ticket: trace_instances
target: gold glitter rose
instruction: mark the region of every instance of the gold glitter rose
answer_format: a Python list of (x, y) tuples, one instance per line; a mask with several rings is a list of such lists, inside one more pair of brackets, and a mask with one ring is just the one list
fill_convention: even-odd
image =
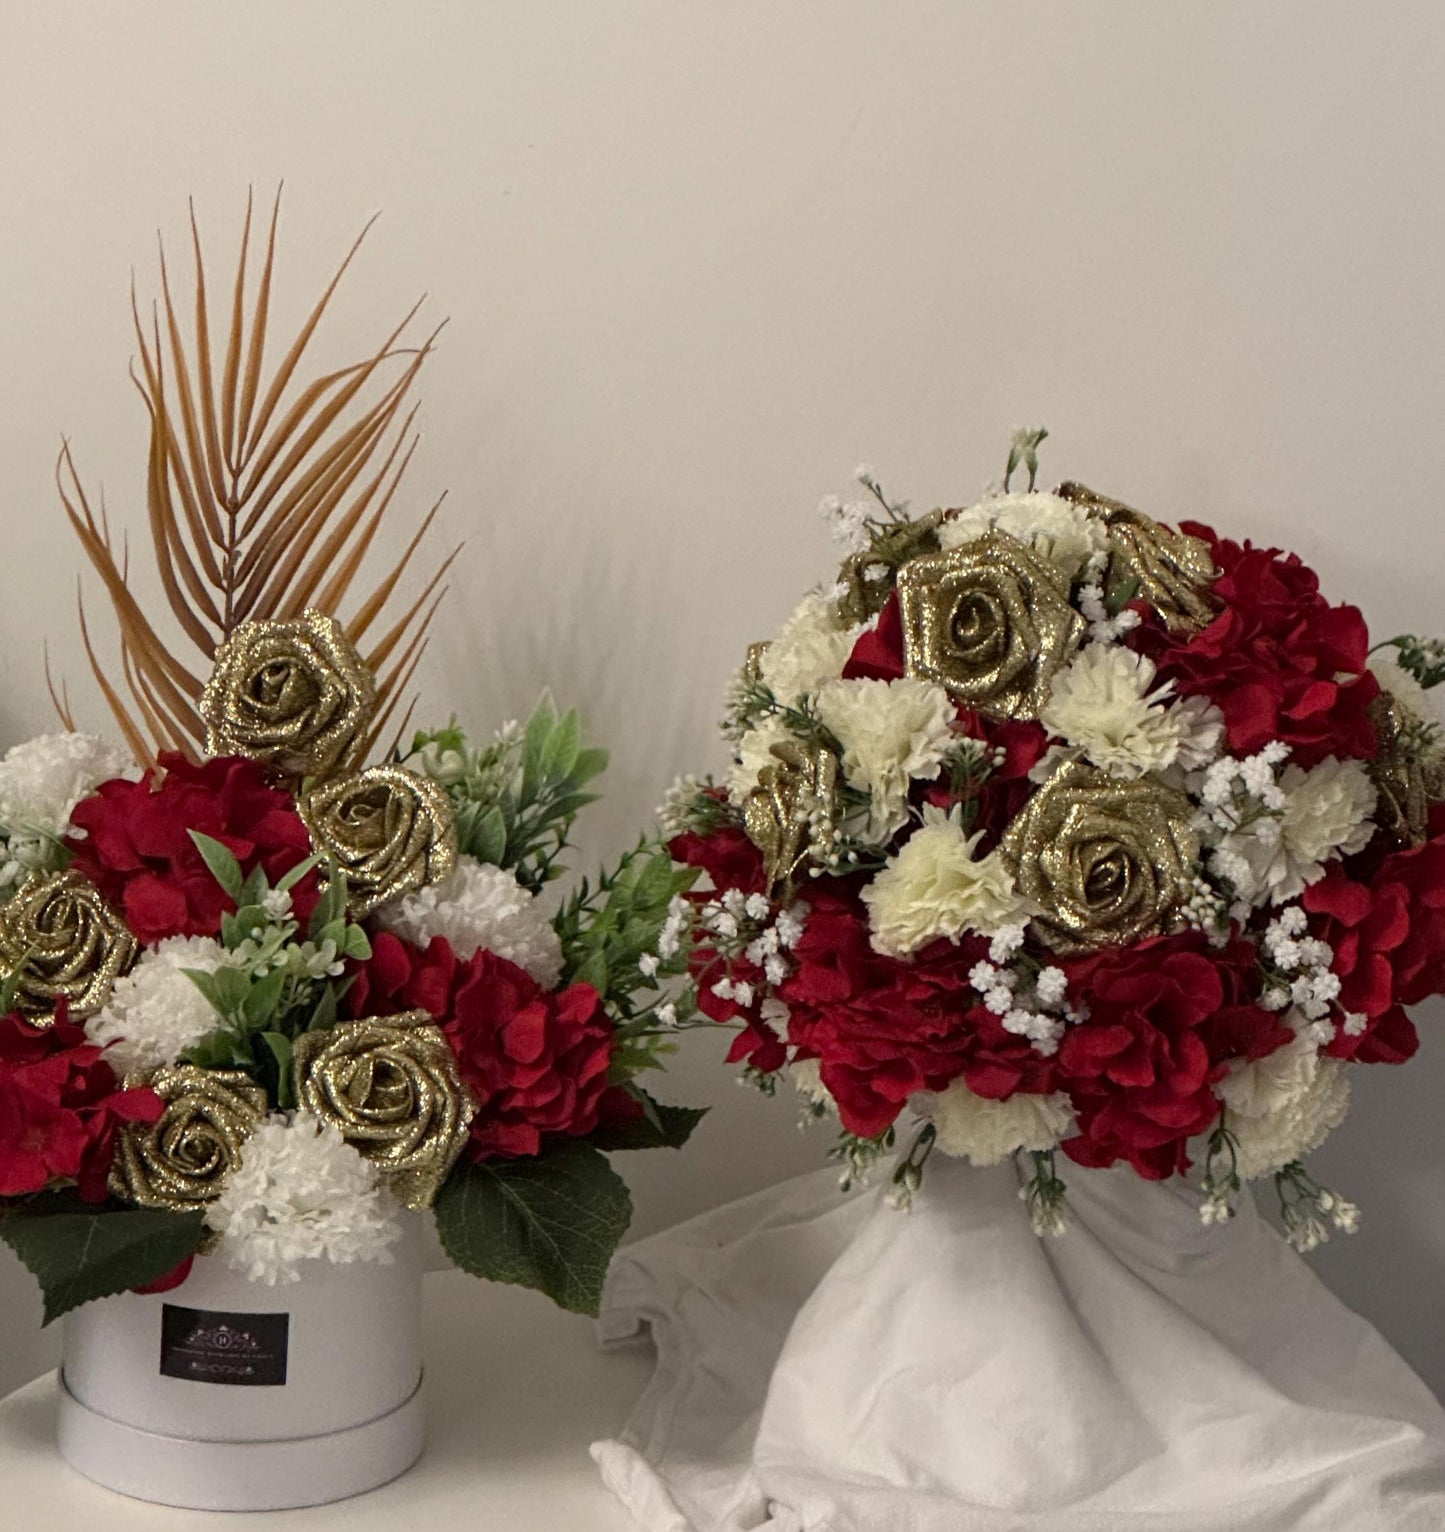
[(466, 1143), (476, 1105), (461, 1082), (454, 1055), (441, 1030), (425, 1010), (341, 1023), (332, 1028), (304, 1034), (296, 1040), (294, 1058), (298, 1105), (338, 1128), (343, 1138), (374, 1164), (394, 1194), (408, 1206), (420, 1210), (432, 1204)]
[(1184, 794), (1151, 780), (1120, 781), (1077, 761), (1060, 769), (1045, 783), (1014, 820), (999, 846), (1002, 856), (1013, 872), (1018, 892), (1039, 909), (1033, 928), (1054, 951), (1071, 955), (1181, 929), (1200, 848), (1197, 834), (1191, 827), (1191, 804)]
[(809, 835), (809, 819), (819, 809), (829, 818), (834, 817), (837, 801), (838, 760), (828, 751), (809, 747), (795, 740), (772, 746), (770, 762), (759, 772), (758, 786), (748, 795), (743, 807), (745, 831), (763, 857), (765, 874), (770, 888), (790, 878), (805, 858)]
[(213, 672), (201, 696), (201, 711), (207, 726), (207, 748), (212, 755), (244, 755), (297, 776), (321, 774), (335, 768), (359, 741), (375, 708), (375, 691), (372, 677), (339, 622), (320, 612), (308, 609), (299, 620), (244, 622), (217, 650)]
[(58, 1000), (66, 1000), (71, 1018), (85, 1018), (104, 1006), (116, 978), (130, 968), (138, 953), (138, 945), (121, 918), (87, 879), (75, 872), (32, 875), (0, 910), (0, 974), (16, 980), (16, 1009), (38, 1025), (49, 1025)]
[(359, 919), (394, 897), (448, 877), (456, 864), (457, 842), (450, 801), (445, 791), (432, 781), (397, 765), (376, 766), (314, 787), (297, 801), (316, 848), (347, 876), (348, 906)]
[(1060, 485), (1058, 495), (1099, 515), (1107, 529), (1111, 557), (1109, 585), (1112, 592), (1133, 584), (1138, 595), (1160, 614), (1169, 628), (1190, 631), (1203, 630), (1216, 616), (1220, 605), (1210, 592), (1217, 573), (1206, 542), (1163, 524), (1117, 500), (1099, 494), (1074, 481)]
[(891, 526), (871, 540), (868, 547), (848, 557), (840, 567), (838, 609), (840, 623), (849, 627), (865, 622), (878, 613), (887, 602), (892, 583), (888, 576), (911, 559), (939, 548), (937, 529), (946, 514), (941, 510), (934, 510), (923, 517)]
[(957, 701), (993, 717), (1034, 719), (1047, 700), (1053, 676), (1073, 654), (1083, 629), (1083, 620), (1071, 606), (1064, 577), (1017, 539), (992, 531), (961, 547), (912, 559), (900, 569), (897, 580), (907, 674), (942, 684)]
[(116, 1156), (110, 1179), (111, 1192), (121, 1199), (147, 1207), (187, 1212), (217, 1199), (231, 1171), (239, 1165), (245, 1140), (268, 1113), (267, 1093), (241, 1071), (211, 1070), (184, 1064), (159, 1068), (147, 1078), (132, 1078), (127, 1084), (145, 1084), (166, 1103), (162, 1116), (154, 1125), (125, 1127), (118, 1136)]

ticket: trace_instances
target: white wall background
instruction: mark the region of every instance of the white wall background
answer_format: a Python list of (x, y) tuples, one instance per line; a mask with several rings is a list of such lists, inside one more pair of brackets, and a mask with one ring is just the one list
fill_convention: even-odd
[[(79, 556), (60, 518), (51, 473), (62, 432), (119, 519), (142, 508), (144, 414), (127, 381), (129, 271), (152, 292), (156, 227), (182, 252), (186, 197), (194, 193), (215, 274), (226, 270), (247, 187), (287, 182), (280, 289), (284, 316), (310, 302), (365, 216), (385, 211), (336, 313), (334, 354), (367, 345), (424, 288), (451, 323), (423, 384), (425, 436), (408, 505), (451, 486), (447, 530), (469, 542), (424, 678), (426, 700), (483, 728), (525, 709), (546, 680), (614, 746), (610, 799), (589, 819), (589, 855), (620, 849), (679, 770), (721, 764), (713, 727), (724, 683), (749, 640), (770, 632), (831, 556), (811, 508), (863, 458), (920, 505), (961, 500), (999, 472), (1010, 426), (1047, 422), (1046, 476), (1076, 476), (1167, 518), (1190, 515), (1295, 547), (1383, 630), (1439, 626), (1444, 537), (1436, 427), (1445, 400), (1444, 11), (1439, 5), (1058, 3), (507, 3), (93, 4), (0, 0), (0, 741), (48, 726), (40, 657), (46, 640), (95, 727), (103, 715), (85, 681), (70, 603)], [(1320, 1272), (1445, 1392), (1445, 1334), (1429, 1301), (1445, 1276), (1445, 1153), (1439, 1133), (1445, 1012), (1422, 1015), (1426, 1048), (1407, 1071), (1360, 1071), (1356, 1111), (1319, 1163), (1367, 1207), (1366, 1231), (1317, 1258)], [(736, 1090), (713, 1037), (690, 1041), (671, 1094), (717, 1106), (689, 1153), (632, 1163), (644, 1230), (822, 1160), (825, 1138), (798, 1139), (790, 1110)], [(38, 1370), (46, 1354), (23, 1273), (0, 1262), (0, 1389)]]

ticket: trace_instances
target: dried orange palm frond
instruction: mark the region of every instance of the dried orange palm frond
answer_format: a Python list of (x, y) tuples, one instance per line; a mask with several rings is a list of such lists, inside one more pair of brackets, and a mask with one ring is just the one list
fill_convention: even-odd
[[(374, 746), (416, 670), (455, 550), (446, 557), (411, 604), (388, 618), (399, 581), (427, 537), (438, 505), (428, 509), (396, 564), (362, 577), (377, 530), (392, 506), (416, 445), (409, 394), (438, 332), (416, 345), (401, 344), (419, 303), (370, 355), (350, 365), (304, 380), (300, 365), (332, 298), (369, 228), (363, 230), (269, 377), (264, 378), (280, 196), (272, 208), (255, 294), (248, 294), (247, 269), (252, 250), (252, 204), (248, 201), (224, 347), (213, 349), (204, 260), (193, 210), (190, 218), (196, 300), (189, 334), (178, 317), (163, 247), (160, 256), (161, 294), (148, 328), (131, 293), (140, 367), (132, 375), (151, 419), (146, 492), (149, 538), (170, 621), (157, 621), (131, 589), (124, 543), (117, 550), (104, 509), (94, 514), (66, 444), (56, 471), (62, 506), (117, 616), (121, 685), (112, 680), (96, 650), (81, 606), (82, 635), (92, 670), (124, 737), (143, 762), (165, 749), (197, 755), (206, 739), (197, 704), (217, 648), (243, 620), (296, 618), (310, 606), (338, 618), (376, 675), (379, 711), (369, 744)], [(56, 706), (68, 723), (70, 705), (62, 692)], [(383, 635), (367, 646), (366, 635), (381, 621)]]

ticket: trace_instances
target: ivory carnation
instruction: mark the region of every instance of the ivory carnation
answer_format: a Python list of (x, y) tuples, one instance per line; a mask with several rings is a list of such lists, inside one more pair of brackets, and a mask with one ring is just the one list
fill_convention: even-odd
[(383, 906), (376, 914), (378, 924), (419, 948), (426, 948), (435, 936), (444, 938), (461, 961), (469, 960), (478, 950), (487, 949), (523, 968), (543, 988), (552, 989), (561, 977), (563, 958), (560, 940), (540, 902), (507, 870), (460, 855), (454, 872), (440, 883), (427, 885)]
[(1228, 1112), (1228, 1124), (1237, 1139), (1238, 1171), (1245, 1180), (1267, 1176), (1319, 1147), (1348, 1114), (1350, 1086), (1344, 1062), (1321, 1055), (1316, 1044), (1305, 1034), (1266, 1057), (1241, 1064), (1215, 1087)]
[(965, 932), (989, 934), (1020, 919), (1026, 913), (1011, 872), (996, 851), (977, 858), (975, 854), (984, 832), (966, 836), (956, 819), (929, 805), (924, 811), (925, 822), (860, 893), (869, 913), (873, 949), (891, 956), (906, 956), (942, 936), (956, 943)]
[(1105, 550), (1107, 539), (1104, 525), (1084, 508), (1045, 491), (1001, 495), (964, 510), (943, 522), (938, 531), (940, 545), (947, 550), (971, 542), (991, 530), (998, 530), (1026, 543), (1072, 582), (1092, 555)]
[(1225, 838), (1222, 844), (1238, 892), (1243, 898), (1280, 904), (1299, 897), (1305, 888), (1324, 876), (1327, 862), (1362, 851), (1372, 837), (1376, 792), (1362, 763), (1329, 757), (1307, 772), (1293, 765), (1280, 775), (1279, 786), (1286, 798), (1278, 820), (1265, 820)]
[(760, 663), (760, 675), (780, 704), (791, 706), (840, 676), (861, 628), (844, 628), (839, 625), (834, 600), (816, 591), (806, 596), (776, 637), (763, 652)]
[(890, 839), (907, 820), (907, 797), (912, 781), (937, 778), (944, 756), (956, 739), (952, 727), (955, 708), (945, 689), (935, 684), (914, 679), (882, 680), (836, 680), (817, 695), (817, 715), (842, 745), (842, 768), (849, 785), (870, 795), (871, 804), (867, 834), (878, 845)]
[(402, 1235), (398, 1206), (381, 1185), (376, 1167), (343, 1139), (337, 1128), (304, 1111), (289, 1119), (278, 1114), (254, 1129), (244, 1144), (240, 1164), (230, 1174), (222, 1191), (206, 1212), (206, 1225), (219, 1235), (218, 1255), (250, 1280), (271, 1285), (298, 1281), (302, 1261), (323, 1258), (340, 1265), (359, 1261), (391, 1263), (391, 1247)]
[(106, 1050), (105, 1059), (120, 1076), (144, 1073), (175, 1061), (223, 1021), (186, 970), (211, 973), (228, 964), (228, 954), (215, 939), (197, 937), (171, 937), (144, 951), (133, 969), (116, 980), (105, 1007), (84, 1024), (88, 1039)]
[(1075, 1119), (1068, 1097), (1062, 1093), (1042, 1095), (1018, 1091), (1003, 1101), (978, 1096), (960, 1078), (941, 1093), (916, 1097), (913, 1106), (935, 1124), (937, 1149), (950, 1156), (968, 1159), (977, 1166), (997, 1165), (1017, 1150), (1050, 1150), (1074, 1131)]
[(1430, 691), (1426, 690), (1414, 675), (1392, 660), (1378, 653), (1370, 660), (1370, 668), (1383, 689), (1406, 710), (1426, 725), (1442, 726), (1441, 708)]
[(772, 746), (791, 742), (795, 737), (784, 721), (775, 715), (765, 715), (755, 727), (743, 734), (736, 744), (736, 758), (728, 779), (728, 800), (735, 805), (741, 805), (757, 786), (761, 771), (774, 761)]
[[(1170, 705), (1171, 684), (1155, 686), (1156, 668), (1149, 659), (1117, 645), (1093, 644), (1083, 648), (1053, 681), (1051, 694), (1039, 717), (1045, 728), (1077, 748), (1096, 766), (1117, 778), (1133, 778), (1172, 767), (1197, 731), (1213, 727), (1216, 746), (1223, 726), (1206, 719), (1202, 710)], [(1196, 746), (1189, 751), (1191, 758), (1199, 752)]]

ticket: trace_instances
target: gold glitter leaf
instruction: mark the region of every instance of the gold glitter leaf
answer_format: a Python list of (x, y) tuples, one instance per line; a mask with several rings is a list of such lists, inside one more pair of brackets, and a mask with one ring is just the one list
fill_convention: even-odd
[(999, 850), (1014, 875), (1018, 893), (1041, 910), (1032, 924), (1039, 937), (1055, 951), (1069, 955), (1129, 943), (1182, 928), (1199, 852), (1198, 836), (1191, 826), (1192, 806), (1184, 794), (1152, 780), (1119, 781), (1086, 764), (1073, 762), (1058, 770), (1023, 808), (1003, 837)]
[(465, 1145), (476, 1106), (461, 1081), (454, 1055), (443, 1033), (425, 1010), (341, 1023), (330, 1029), (307, 1033), (296, 1040), (294, 1058), (298, 1105), (336, 1127), (348, 1142), (375, 1165), (394, 1194), (409, 1207), (420, 1209), (431, 1206)]
[(810, 815), (820, 810), (830, 818), (836, 813), (838, 760), (827, 750), (809, 748), (795, 740), (772, 746), (771, 759), (759, 773), (758, 785), (744, 803), (744, 823), (746, 832), (763, 857), (765, 874), (770, 888), (791, 878), (806, 857)]
[(245, 1141), (268, 1114), (267, 1093), (240, 1070), (208, 1070), (185, 1064), (164, 1067), (145, 1077), (128, 1078), (127, 1085), (147, 1085), (166, 1103), (161, 1118), (151, 1126), (124, 1126), (119, 1135), (109, 1186), (116, 1197), (146, 1207), (188, 1212), (218, 1198), (231, 1171), (239, 1165)]
[(375, 704), (373, 679), (339, 623), (319, 611), (307, 610), (299, 620), (242, 622), (218, 650), (215, 668), (200, 701), (207, 728), (207, 750), (214, 755), (240, 754), (270, 764), (293, 776), (323, 775), (351, 753), (365, 731)]
[(1210, 590), (1217, 573), (1208, 547), (1202, 540), (1160, 523), (1121, 502), (1099, 494), (1076, 482), (1060, 484), (1057, 494), (1097, 514), (1106, 524), (1112, 557), (1110, 585), (1136, 582), (1139, 596), (1158, 611), (1170, 628), (1198, 632), (1212, 622), (1220, 607)]
[(138, 944), (119, 915), (80, 873), (33, 874), (0, 910), (0, 974), (8, 978), (17, 974), (16, 1007), (38, 1026), (50, 1025), (57, 1001), (66, 1000), (71, 1018), (85, 1018), (103, 1007), (117, 978), (129, 969), (139, 952)]
[(942, 684), (957, 701), (993, 717), (1035, 719), (1047, 700), (1052, 678), (1073, 654), (1085, 624), (1069, 603), (1069, 590), (1062, 576), (1016, 539), (995, 531), (957, 548), (916, 558), (904, 565), (897, 577), (907, 674)]
[(450, 801), (443, 789), (430, 780), (397, 765), (373, 767), (311, 787), (297, 802), (316, 849), (331, 860), (347, 877), (349, 909), (360, 919), (390, 899), (450, 876), (456, 864), (457, 842)]

